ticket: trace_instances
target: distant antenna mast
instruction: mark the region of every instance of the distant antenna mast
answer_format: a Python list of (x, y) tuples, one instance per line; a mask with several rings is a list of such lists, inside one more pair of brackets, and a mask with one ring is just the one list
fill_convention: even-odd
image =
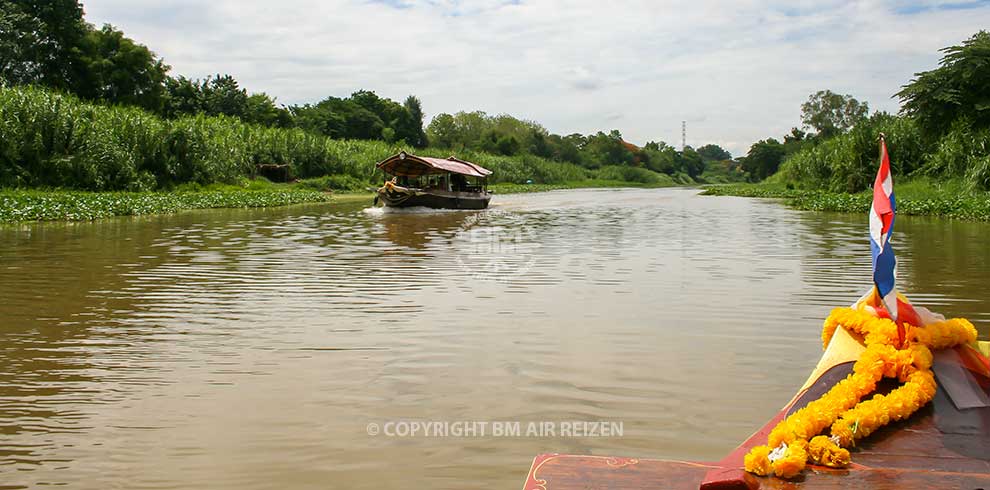
[(686, 121), (682, 121), (682, 153), (686, 148)]

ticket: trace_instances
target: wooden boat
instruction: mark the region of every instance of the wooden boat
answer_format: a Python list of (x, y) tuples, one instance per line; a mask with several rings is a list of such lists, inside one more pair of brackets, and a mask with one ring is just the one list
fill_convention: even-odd
[(405, 152), (401, 152), (376, 164), (376, 168), (381, 169), (386, 176), (386, 180), (382, 186), (376, 190), (375, 204), (381, 199), (385, 206), (394, 207), (414, 207), (418, 206), (441, 209), (486, 209), (491, 199), (491, 194), (487, 189), (486, 180), (493, 172), (478, 165), (452, 156), (445, 159), (412, 155)]
[[(818, 398), (852, 371), (853, 363), (864, 349), (861, 338), (839, 327), (814, 371), (792, 400), (774, 417), (721, 461), (699, 462), (579, 455), (541, 454), (534, 459), (523, 490), (630, 489), (673, 490), (773, 489), (946, 488), (975, 490), (990, 489), (990, 348), (990, 341), (936, 352), (933, 367), (938, 386), (934, 400), (904, 421), (883, 427), (860, 442), (854, 450), (851, 467), (843, 469), (810, 466), (796, 481), (754, 476), (743, 471), (743, 459), (752, 447), (765, 443), (771, 430), (788, 415)], [(877, 391), (894, 388), (881, 385)]]
[[(911, 488), (990, 490), (990, 343), (977, 341), (977, 331), (968, 321), (941, 317), (914, 305), (896, 291), (894, 273), (896, 261), (889, 240), (892, 234), (896, 207), (886, 142), (881, 132), (879, 165), (870, 212), (870, 236), (874, 287), (851, 307), (835, 309), (823, 326), (824, 354), (804, 385), (781, 411), (722, 460), (715, 462), (691, 462), (576, 455), (545, 454), (535, 457), (523, 490), (610, 489), (701, 489), (705, 490)], [(835, 468), (807, 465), (808, 461), (832, 464)], [(745, 467), (756, 473), (789, 478), (761, 477), (744, 471)]]

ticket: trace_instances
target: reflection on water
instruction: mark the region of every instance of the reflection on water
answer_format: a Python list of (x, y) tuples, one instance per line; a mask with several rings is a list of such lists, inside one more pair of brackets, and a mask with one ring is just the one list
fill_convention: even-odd
[[(483, 212), (385, 213), (355, 205), (317, 205), (265, 210), (224, 210), (78, 224), (25, 225), (0, 229), (0, 488), (68, 483), (73, 488), (379, 488), (383, 487), (514, 488), (522, 482), (533, 454), (551, 451), (717, 460), (785, 403), (817, 360), (821, 319), (833, 306), (848, 304), (864, 291), (870, 277), (866, 216), (800, 213), (763, 200), (700, 197), (690, 190), (573, 191), (499, 197), (494, 208)], [(973, 318), (985, 337), (990, 321), (987, 305), (990, 225), (900, 217), (897, 222), (901, 285), (914, 300), (949, 314)], [(392, 420), (491, 421), (622, 421), (625, 435), (611, 438), (394, 438), (367, 435), (366, 425)]]

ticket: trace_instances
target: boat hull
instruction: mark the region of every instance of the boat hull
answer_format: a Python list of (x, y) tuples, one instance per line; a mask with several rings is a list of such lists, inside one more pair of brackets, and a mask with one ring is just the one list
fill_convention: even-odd
[[(574, 455), (547, 454), (536, 456), (523, 490), (561, 490), (590, 488), (631, 489), (698, 489), (709, 490), (786, 488), (790, 489), (915, 488), (990, 488), (990, 407), (985, 403), (990, 392), (990, 360), (972, 347), (964, 346), (937, 352), (932, 367), (939, 385), (934, 400), (907, 419), (881, 428), (853, 448), (853, 465), (841, 470), (812, 466), (798, 480), (786, 481), (771, 477), (757, 477), (743, 471), (743, 459), (752, 447), (765, 443), (770, 432), (785, 417), (819, 397), (851, 372), (853, 364), (864, 348), (860, 339), (839, 327), (814, 371), (792, 400), (767, 423), (721, 461), (708, 463)], [(891, 390), (894, 385), (882, 386), (877, 391)]]
[(970, 489), (990, 488), (990, 474), (930, 470), (912, 470), (856, 467), (840, 470), (816, 467), (796, 481), (787, 481), (774, 478), (762, 478), (747, 474), (700, 486), (709, 475), (722, 471), (732, 472), (738, 468), (726, 468), (717, 463), (557, 454), (541, 454), (534, 459), (524, 490), (608, 489), (615, 490), (667, 490), (730, 489), (748, 490), (791, 489), (929, 489), (933, 488)]
[(453, 209), (478, 210), (487, 208), (491, 199), (491, 193), (448, 192), (440, 191), (417, 191), (413, 194), (403, 193), (386, 192), (379, 192), (379, 198), (385, 206), (398, 208), (419, 207), (424, 207), (436, 209)]

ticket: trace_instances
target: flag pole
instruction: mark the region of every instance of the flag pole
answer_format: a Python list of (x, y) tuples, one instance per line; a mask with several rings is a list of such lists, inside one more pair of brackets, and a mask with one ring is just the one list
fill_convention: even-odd
[[(891, 309), (887, 303), (885, 297), (880, 291), (879, 285), (874, 282), (874, 292), (879, 298), (881, 304), (894, 321), (897, 322), (896, 311)], [(878, 132), (878, 139), (879, 146), (878, 150), (881, 162), (883, 159), (885, 143), (885, 134), (882, 132)]]

